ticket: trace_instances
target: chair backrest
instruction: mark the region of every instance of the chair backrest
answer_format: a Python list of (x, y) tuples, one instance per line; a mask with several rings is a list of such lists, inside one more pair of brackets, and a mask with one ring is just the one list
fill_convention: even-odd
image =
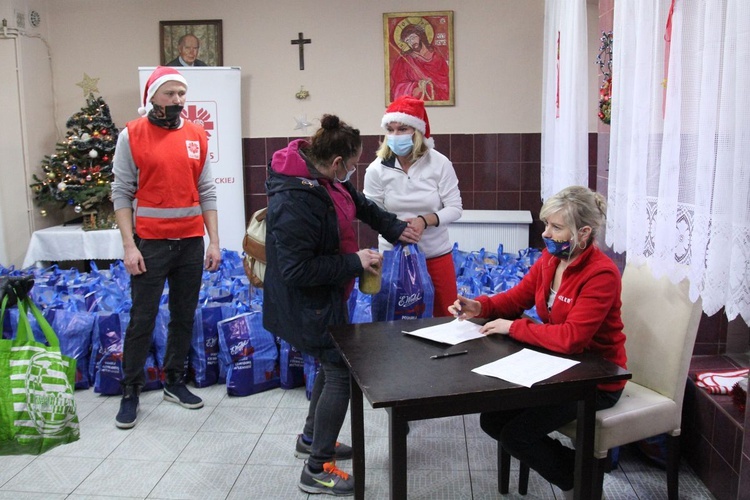
[(648, 265), (638, 266), (627, 264), (622, 279), (622, 311), (629, 371), (633, 374), (632, 381), (673, 399), (681, 409), (692, 354), (702, 310), (702, 303), (700, 298), (694, 303), (689, 300), (687, 279), (675, 285), (666, 277), (656, 279)]

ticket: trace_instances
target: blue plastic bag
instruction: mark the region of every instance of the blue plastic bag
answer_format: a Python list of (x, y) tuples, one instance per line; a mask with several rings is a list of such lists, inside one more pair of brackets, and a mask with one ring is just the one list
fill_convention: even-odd
[(292, 389), (304, 385), (305, 383), (303, 354), (293, 346), (286, 341), (279, 338), (279, 357), (280, 379), (280, 387), (283, 389)]
[(274, 336), (262, 327), (262, 316), (260, 312), (244, 313), (218, 322), (220, 349), (220, 355), (227, 367), (226, 378), (227, 394), (234, 396), (246, 396), (280, 386), (278, 367), (278, 351)]
[(315, 381), (320, 369), (320, 364), (318, 359), (307, 354), (303, 354), (305, 387), (307, 400), (311, 400), (312, 392)]
[(394, 320), (428, 318), (432, 317), (434, 298), (434, 288), (427, 270), (426, 260), (424, 255), (416, 245), (405, 245), (398, 244), (390, 251), (384, 253), (382, 290), (372, 298), (372, 313), (373, 321), (390, 321)]

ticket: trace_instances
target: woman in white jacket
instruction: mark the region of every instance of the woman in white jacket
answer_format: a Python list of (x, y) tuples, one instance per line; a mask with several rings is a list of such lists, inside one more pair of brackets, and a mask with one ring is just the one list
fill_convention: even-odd
[[(444, 155), (435, 150), (423, 101), (409, 96), (401, 96), (387, 108), (381, 123), (387, 134), (377, 153), (377, 157), (366, 169), (363, 193), (385, 210), (395, 213), (400, 219), (408, 222), (421, 236), (418, 246), (426, 256), (428, 270), (435, 289), (433, 316), (449, 316), (448, 307), (454, 303), (457, 292), (456, 277), (451, 251), (453, 246), (448, 233), (448, 224), (460, 218), (462, 213), (462, 202), (456, 174), (451, 161)], [(380, 236), (379, 251), (390, 250), (393, 246)]]

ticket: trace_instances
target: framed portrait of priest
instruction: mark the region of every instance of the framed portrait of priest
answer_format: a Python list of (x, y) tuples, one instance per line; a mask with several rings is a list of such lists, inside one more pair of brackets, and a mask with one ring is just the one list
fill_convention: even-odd
[(160, 64), (167, 66), (223, 66), (222, 29), (222, 20), (185, 20), (181, 21), (159, 21)]
[(423, 100), (427, 106), (455, 106), (453, 11), (434, 11), (432, 12), (404, 12), (383, 14), (385, 60), (385, 100), (386, 106), (401, 95), (409, 95)]

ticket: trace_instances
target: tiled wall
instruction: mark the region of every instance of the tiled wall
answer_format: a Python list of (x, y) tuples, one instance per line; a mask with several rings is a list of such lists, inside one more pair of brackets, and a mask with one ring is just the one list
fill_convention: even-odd
[[(433, 135), (436, 149), (450, 158), (457, 173), (464, 208), (480, 210), (529, 210), (534, 220), (530, 233), (530, 246), (541, 248), (543, 227), (537, 216), (542, 205), (540, 191), (540, 167), (541, 133), (522, 134), (463, 134)], [(245, 211), (248, 218), (255, 211), (266, 206), (265, 187), (266, 165), (275, 150), (285, 147), (290, 138), (253, 138), (243, 140), (245, 188)], [(366, 167), (374, 158), (381, 136), (363, 136), (363, 155), (354, 182), (361, 189)], [(589, 134), (589, 186), (594, 189), (596, 184), (597, 139), (596, 134)], [(377, 246), (377, 235), (368, 227), (359, 227), (359, 246)]]

